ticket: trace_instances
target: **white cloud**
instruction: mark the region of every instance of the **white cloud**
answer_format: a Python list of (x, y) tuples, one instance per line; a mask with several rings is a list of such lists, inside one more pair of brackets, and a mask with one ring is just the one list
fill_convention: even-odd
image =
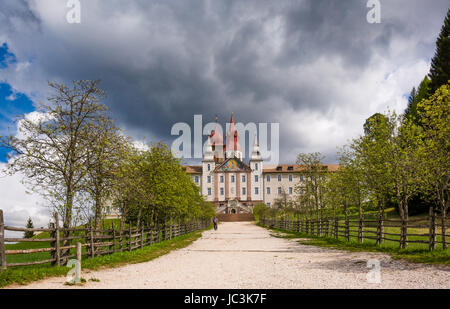
[[(25, 227), (27, 219), (31, 216), (35, 227), (47, 226), (50, 218), (49, 213), (49, 209), (44, 199), (39, 194), (28, 191), (26, 186), (22, 182), (23, 176), (20, 174), (16, 174), (11, 176), (0, 176), (0, 185), (1, 207), (4, 213), (5, 224), (10, 226), (21, 227)], [(0, 163), (0, 170), (6, 169), (6, 163)]]

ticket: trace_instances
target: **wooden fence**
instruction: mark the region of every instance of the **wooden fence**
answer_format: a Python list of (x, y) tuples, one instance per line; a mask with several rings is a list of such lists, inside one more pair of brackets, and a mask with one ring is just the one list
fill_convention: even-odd
[[(94, 229), (91, 224), (87, 224), (83, 227), (75, 228), (61, 228), (57, 217), (54, 223), (50, 224), (49, 228), (23, 228), (7, 226), (4, 225), (3, 211), (0, 209), (0, 270), (10, 267), (34, 265), (51, 263), (58, 266), (66, 264), (68, 260), (77, 256), (76, 249), (79, 242), (84, 249), (82, 254), (88, 257), (93, 257), (118, 252), (135, 250), (179, 236), (207, 228), (210, 224), (210, 220), (193, 220), (186, 222), (178, 222), (174, 224), (165, 224), (158, 226), (144, 227), (138, 228), (130, 226), (127, 228), (116, 228), (112, 222), (111, 228)], [(37, 237), (29, 238), (5, 238), (5, 231), (26, 232), (47, 232), (50, 237), (44, 238)], [(38, 247), (40, 248), (20, 249), (7, 249), (7, 243), (33, 243), (33, 247)], [(9, 263), (7, 257), (15, 255), (30, 255), (22, 262)]]
[[(357, 239), (358, 243), (363, 243), (365, 239), (372, 240), (378, 245), (386, 241), (398, 242), (401, 248), (407, 248), (409, 243), (421, 244), (426, 248), (427, 246), (430, 251), (435, 249), (437, 245), (441, 244), (444, 251), (448, 246), (448, 239), (450, 235), (446, 233), (442, 234), (442, 227), (441, 220), (431, 208), (428, 218), (420, 219), (399, 220), (387, 219), (380, 216), (376, 219), (350, 218), (348, 215), (343, 218), (331, 218), (313, 219), (305, 218), (293, 220), (285, 219), (260, 218), (259, 222), (264, 226), (293, 232), (297, 232), (320, 237), (331, 237), (348, 241)], [(446, 222), (448, 226), (448, 218)]]

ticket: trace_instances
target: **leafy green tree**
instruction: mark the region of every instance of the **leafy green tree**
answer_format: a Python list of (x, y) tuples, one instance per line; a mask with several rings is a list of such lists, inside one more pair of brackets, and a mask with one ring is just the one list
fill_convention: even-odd
[(12, 150), (15, 154), (8, 162), (8, 173), (22, 172), (26, 177), (25, 182), (30, 185), (32, 189), (42, 194), (50, 200), (62, 218), (64, 228), (68, 228), (72, 225), (75, 197), (83, 190), (83, 180), (90, 168), (89, 152), (97, 143), (94, 132), (103, 125), (106, 117), (106, 106), (99, 103), (105, 94), (98, 86), (98, 81), (74, 81), (72, 87), (56, 83), (48, 83), (54, 92), (48, 99), (48, 103), (41, 103), (33, 117), (23, 115), (19, 122), (19, 135), (1, 138), (0, 144)]
[(421, 165), (424, 171), (422, 179), (423, 190), (429, 194), (437, 204), (442, 216), (442, 229), (443, 241), (445, 244), (446, 222), (446, 216), (449, 204), (449, 192), (448, 188), (450, 173), (450, 156), (449, 152), (450, 148), (450, 84), (448, 83), (439, 88), (429, 99), (421, 101), (418, 106), (418, 111), (422, 123), (424, 144), (420, 147)]
[[(414, 124), (413, 121), (407, 120), (398, 128), (396, 128), (400, 121), (395, 114), (390, 118), (394, 123), (391, 125), (394, 126), (392, 141), (392, 152), (385, 164), (391, 169), (392, 183), (392, 189), (399, 211), (400, 215), (404, 222), (408, 221), (409, 211), (409, 203), (412, 197), (420, 192), (420, 183), (422, 175), (420, 158), (418, 149), (422, 146), (421, 127)], [(407, 224), (402, 227), (404, 237), (401, 244), (404, 249), (407, 244)]]
[(266, 214), (269, 209), (269, 207), (265, 204), (261, 202), (260, 202), (256, 204), (255, 204), (253, 208), (253, 214), (256, 220), (258, 220), (261, 218), (265, 217)]
[(436, 51), (434, 56), (431, 62), (431, 67), (430, 71), (429, 76), (431, 80), (430, 89), (431, 87), (431, 93), (433, 93), (437, 90), (443, 85), (447, 84), (450, 79), (450, 9), (449, 9), (446, 16), (445, 20), (438, 38), (436, 42)]
[(366, 185), (370, 190), (369, 194), (373, 196), (377, 201), (378, 213), (379, 217), (384, 216), (384, 211), (388, 202), (388, 198), (392, 187), (392, 172), (390, 168), (386, 163), (389, 159), (392, 152), (392, 139), (394, 127), (388, 117), (385, 115), (378, 113), (367, 119), (364, 128), (365, 135), (353, 140), (350, 146), (360, 160), (363, 178)]
[[(35, 228), (34, 227), (31, 217), (27, 220), (26, 228), (31, 229)], [(24, 234), (24, 238), (32, 238), (34, 235), (34, 231), (26, 231)]]
[(419, 86), (417, 90), (413, 89), (410, 95), (408, 102), (408, 106), (405, 112), (405, 118), (413, 121), (416, 125), (420, 125), (420, 121), (419, 116), (417, 113), (417, 107), (418, 103), (424, 99), (427, 99), (430, 95), (430, 79), (426, 75)]
[(322, 217), (325, 207), (324, 200), (325, 186), (326, 178), (328, 174), (327, 166), (322, 163), (324, 157), (318, 152), (306, 154), (301, 152), (297, 157), (297, 164), (302, 170), (301, 172), (304, 177), (304, 181), (300, 183), (296, 186), (296, 191), (302, 193), (301, 196), (302, 201), (306, 203), (307, 207), (310, 209), (312, 208), (318, 222)]

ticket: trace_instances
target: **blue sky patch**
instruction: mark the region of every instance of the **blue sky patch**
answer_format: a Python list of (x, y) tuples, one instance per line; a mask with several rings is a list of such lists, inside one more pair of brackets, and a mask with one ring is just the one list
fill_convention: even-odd
[(6, 68), (9, 64), (18, 62), (17, 61), (15, 55), (9, 51), (9, 49), (7, 43), (3, 43), (0, 47), (0, 69), (2, 69)]
[[(0, 135), (7, 135), (16, 133), (16, 123), (14, 122), (20, 115), (31, 112), (35, 110), (33, 103), (25, 94), (14, 92), (10, 85), (6, 83), (0, 83)], [(6, 162), (8, 150), (4, 148), (0, 147), (0, 162)]]

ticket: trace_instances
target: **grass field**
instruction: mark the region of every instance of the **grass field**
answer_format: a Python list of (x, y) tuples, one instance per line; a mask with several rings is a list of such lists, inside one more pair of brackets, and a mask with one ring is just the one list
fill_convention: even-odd
[[(187, 246), (197, 239), (201, 237), (202, 231), (197, 231), (185, 235), (179, 236), (169, 240), (139, 249), (132, 251), (125, 251), (82, 260), (82, 269), (99, 269), (105, 267), (115, 267), (123, 265), (144, 262), (148, 261), (163, 255), (175, 249), (183, 248)], [(51, 266), (50, 263), (37, 266), (32, 266), (12, 267), (0, 272), (0, 288), (14, 283), (23, 284), (49, 277), (66, 275), (70, 268)], [(7, 256), (7, 261), (11, 263), (32, 261), (50, 259), (50, 253), (32, 253), (34, 254), (15, 255)], [(41, 243), (20, 243), (7, 245), (7, 249), (25, 249), (49, 247), (49, 243), (43, 242)], [(46, 233), (42, 233), (34, 237), (41, 238), (46, 238), (50, 235)]]

